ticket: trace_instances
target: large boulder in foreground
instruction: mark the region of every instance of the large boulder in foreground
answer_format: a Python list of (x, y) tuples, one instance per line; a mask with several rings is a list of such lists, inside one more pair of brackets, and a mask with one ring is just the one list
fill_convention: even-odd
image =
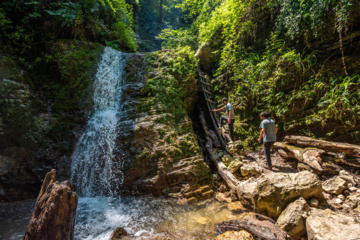
[(53, 169), (46, 175), (41, 188), (28, 228), (25, 235), (24, 240), (70, 240), (74, 238), (75, 217), (78, 200), (78, 195), (72, 191), (72, 187), (69, 181), (59, 182), (55, 181), (56, 171)]
[(305, 221), (304, 217), (310, 209), (306, 201), (301, 197), (300, 198), (292, 203), (289, 204), (277, 220), (276, 224), (280, 229), (289, 233), (293, 236), (300, 237), (306, 233)]
[(324, 210), (314, 209), (306, 220), (306, 224), (308, 239), (311, 240), (356, 240), (360, 239), (360, 223), (356, 222), (354, 218), (341, 214), (336, 214), (329, 209)]
[(276, 173), (272, 172), (259, 180), (254, 197), (255, 210), (261, 213), (267, 214), (269, 216), (274, 218), (278, 217), (287, 205), (295, 199), (299, 197), (306, 199), (316, 196), (316, 197), (323, 198), (321, 181), (319, 180), (318, 176), (308, 171), (305, 171), (297, 173)]

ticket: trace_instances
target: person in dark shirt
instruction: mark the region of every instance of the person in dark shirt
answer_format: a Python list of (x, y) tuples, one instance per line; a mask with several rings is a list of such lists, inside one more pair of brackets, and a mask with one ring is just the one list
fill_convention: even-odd
[(260, 135), (258, 141), (260, 144), (263, 137), (264, 151), (266, 158), (267, 164), (263, 167), (270, 169), (272, 169), (272, 164), (270, 155), (270, 151), (271, 147), (274, 143), (276, 140), (277, 129), (275, 123), (271, 118), (270, 120), (270, 116), (267, 112), (263, 112), (259, 115), (262, 120), (262, 121), (259, 128), (261, 129)]
[(225, 121), (229, 124), (229, 126), (230, 135), (231, 141), (228, 143), (232, 143), (234, 140), (234, 136), (233, 127), (235, 120), (234, 111), (232, 106), (231, 103), (228, 102), (227, 98), (223, 98), (222, 101), (224, 105), (224, 107), (222, 108), (209, 110), (213, 112), (222, 111), (226, 110), (226, 116), (221, 116), (220, 119), (220, 128), (222, 128), (224, 120)]

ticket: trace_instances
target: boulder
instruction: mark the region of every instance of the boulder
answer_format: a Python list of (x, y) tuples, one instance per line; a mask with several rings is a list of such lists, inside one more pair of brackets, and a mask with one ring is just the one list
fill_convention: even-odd
[(215, 50), (213, 44), (209, 42), (206, 42), (198, 49), (195, 55), (196, 58), (199, 59), (199, 63), (202, 70), (206, 72), (211, 72), (215, 65), (216, 57), (214, 53), (213, 53)]
[(310, 214), (306, 221), (306, 226), (308, 238), (310, 240), (351, 240), (360, 239), (360, 223), (356, 222), (354, 218), (346, 215), (340, 214), (336, 214), (329, 209), (323, 210), (317, 209), (313, 209)]
[(236, 188), (236, 192), (240, 200), (245, 206), (249, 207), (254, 205), (254, 197), (256, 190), (257, 192), (257, 188), (258, 182), (254, 179), (252, 178), (248, 179), (248, 180), (240, 182)]
[(240, 230), (242, 231), (228, 231), (216, 237), (215, 240), (227, 240), (231, 239), (246, 240), (255, 240), (253, 236), (248, 232), (244, 230)]
[(353, 176), (348, 172), (344, 170), (341, 170), (339, 173), (339, 177), (346, 181), (350, 183), (354, 186), (356, 185), (356, 182), (354, 176)]
[[(243, 164), (239, 159), (240, 158), (232, 158), (232, 161), (229, 161), (226, 163), (225, 164), (229, 171), (234, 174), (235, 173), (236, 173)], [(225, 157), (226, 156), (222, 157), (225, 158)]]
[(352, 208), (354, 209), (355, 208), (360, 207), (360, 192), (355, 192), (351, 194), (346, 198), (345, 203), (346, 204)]
[(339, 176), (335, 176), (337, 177), (334, 177), (325, 181), (322, 186), (324, 191), (328, 192), (329, 193), (338, 195), (342, 193), (346, 188), (347, 190), (347, 182), (340, 177)]
[(277, 218), (286, 206), (295, 199), (301, 196), (305, 199), (308, 199), (315, 196), (323, 199), (321, 182), (316, 174), (306, 171), (297, 173), (278, 173), (272, 172), (260, 179), (257, 185), (254, 197), (255, 210), (261, 213), (266, 213), (269, 217)]
[(244, 147), (242, 141), (236, 141), (232, 143), (231, 143), (226, 146), (226, 150), (231, 154), (237, 153), (241, 155), (245, 155), (247, 154), (243, 151)]
[(308, 213), (310, 209), (306, 201), (301, 197), (299, 199), (294, 202), (289, 204), (286, 208), (281, 214), (277, 220), (276, 225), (277, 226), (282, 230), (287, 232), (294, 236), (299, 237), (303, 236), (306, 232), (304, 215)]
[(263, 170), (260, 166), (256, 165), (243, 165), (240, 169), (241, 175), (243, 176), (256, 175), (254, 176), (259, 175), (263, 172)]
[(50, 239), (55, 240), (69, 240), (74, 238), (74, 231), (76, 210), (78, 201), (78, 195), (72, 191), (72, 187), (69, 181), (55, 182), (56, 171), (53, 169), (46, 175), (41, 188), (28, 228), (25, 235), (24, 240), (46, 240)]
[(124, 237), (122, 236), (126, 236), (128, 235), (125, 229), (121, 227), (119, 227), (115, 229), (111, 235), (110, 240), (118, 240), (122, 238)]

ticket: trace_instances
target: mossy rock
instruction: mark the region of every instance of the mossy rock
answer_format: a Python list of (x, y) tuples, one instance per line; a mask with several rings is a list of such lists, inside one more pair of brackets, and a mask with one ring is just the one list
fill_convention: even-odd
[(15, 81), (19, 83), (24, 83), (25, 81), (24, 75), (25, 73), (16, 63), (13, 59), (7, 56), (0, 56), (0, 79), (6, 79)]

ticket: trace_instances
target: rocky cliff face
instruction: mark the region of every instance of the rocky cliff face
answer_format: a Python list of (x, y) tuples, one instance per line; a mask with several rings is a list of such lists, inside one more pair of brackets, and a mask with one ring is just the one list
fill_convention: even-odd
[[(202, 158), (196, 136), (192, 127), (192, 123), (187, 114), (187, 106), (194, 106), (197, 94), (196, 80), (192, 79), (186, 94), (181, 92), (181, 88), (176, 90), (182, 98), (176, 107), (182, 109), (175, 112), (167, 107), (166, 103), (172, 101), (171, 93), (163, 95), (163, 101), (157, 101), (157, 95), (161, 90), (148, 89), (149, 81), (173, 81), (180, 85), (194, 76), (162, 75), (160, 62), (165, 59), (172, 61), (180, 56), (173, 52), (159, 52), (147, 55), (146, 59), (140, 55), (133, 55), (128, 61), (126, 69), (128, 73), (127, 82), (138, 83), (135, 88), (133, 83), (126, 91), (127, 105), (126, 103), (127, 113), (122, 121), (117, 144), (118, 154), (127, 157), (128, 161), (124, 163), (124, 188), (128, 194), (152, 194), (156, 196), (163, 195), (186, 201), (195, 201), (213, 196), (210, 177), (210, 170)], [(146, 69), (139, 69), (138, 65), (144, 67), (146, 63)], [(144, 72), (144, 80), (142, 76), (138, 72)], [(129, 124), (133, 118), (133, 124)]]
[[(209, 167), (204, 162), (189, 116), (197, 100), (197, 86), (195, 61), (191, 56), (171, 51), (162, 51), (145, 55), (139, 54), (129, 54), (125, 70), (126, 74), (123, 98), (123, 114), (119, 117), (118, 134), (114, 155), (115, 166), (122, 169), (124, 174), (115, 176), (118, 180), (114, 188), (130, 194), (152, 194), (156, 196), (163, 195), (188, 202), (213, 196)], [(56, 168), (60, 179), (68, 177), (70, 156), (91, 108), (91, 102), (87, 96), (91, 91), (92, 76), (102, 48), (90, 44), (74, 43), (65, 41), (58, 43), (57, 56), (61, 76), (67, 81), (61, 86), (55, 85), (59, 90), (58, 94), (52, 95), (48, 92), (37, 94), (31, 84), (39, 84), (39, 79), (28, 78), (25, 72), (21, 70), (11, 58), (2, 57), (0, 62), (1, 90), (2, 97), (0, 127), (0, 155), (1, 199), (11, 201), (25, 198), (34, 197), (40, 187), (41, 179), (50, 168)], [(78, 82), (82, 84), (80, 88), (72, 86)], [(74, 98), (68, 99), (68, 94), (75, 94)], [(88, 62), (82, 59), (83, 53)], [(52, 101), (46, 100), (47, 95)]]
[(7, 199), (17, 200), (28, 197), (31, 193), (32, 186), (38, 182), (38, 178), (34, 173), (37, 169), (37, 151), (39, 147), (40, 138), (49, 123), (47, 112), (43, 111), (44, 104), (36, 99), (31, 90), (29, 84), (29, 78), (26, 72), (18, 66), (12, 58), (3, 55), (0, 60), (0, 116), (0, 176), (1, 180), (0, 187), (0, 200)]
[[(54, 53), (53, 61), (50, 65), (58, 64), (57, 68), (46, 66), (50, 69), (44, 72), (40, 69), (34, 70), (31, 74), (20, 67), (14, 59), (8, 56), (0, 56), (0, 197), (0, 201), (13, 201), (35, 197), (41, 185), (42, 180), (48, 170), (54, 167), (59, 168), (59, 179), (64, 179), (67, 174), (68, 159), (75, 143), (76, 135), (84, 121), (89, 108), (87, 106), (91, 105), (88, 99), (82, 95), (91, 87), (92, 76), (96, 70), (96, 64), (103, 48), (98, 45), (73, 41), (59, 41), (57, 48)], [(74, 96), (72, 91), (78, 92)], [(72, 72), (76, 68), (78, 72)], [(76, 82), (81, 81), (80, 85)]]

